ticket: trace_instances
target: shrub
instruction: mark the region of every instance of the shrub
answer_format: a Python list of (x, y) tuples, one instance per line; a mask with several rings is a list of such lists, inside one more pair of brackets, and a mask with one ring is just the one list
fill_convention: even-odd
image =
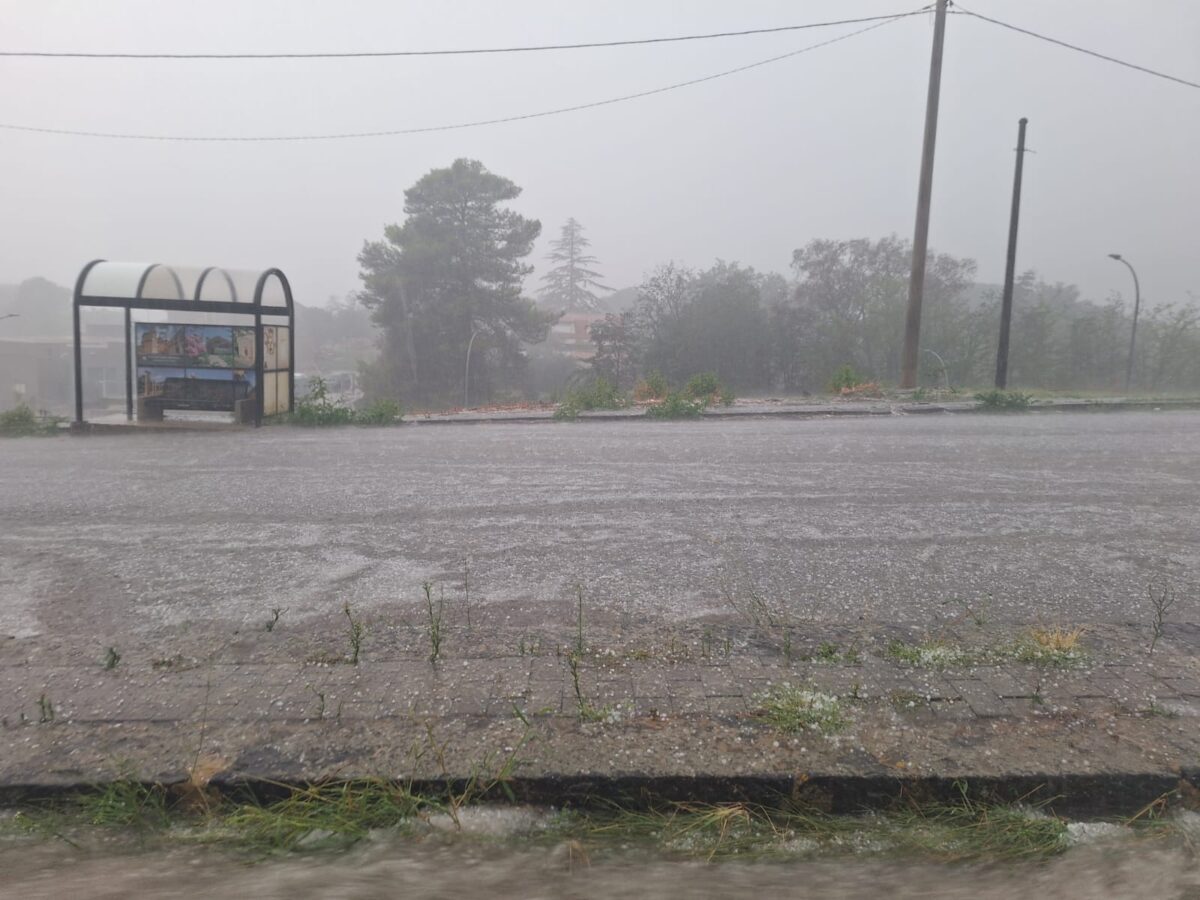
[(660, 403), (647, 407), (646, 415), (653, 418), (668, 419), (699, 418), (707, 404), (707, 400), (690, 398), (682, 392), (671, 392)]
[(665, 377), (659, 371), (651, 371), (634, 386), (634, 399), (640, 401), (656, 400), (664, 398), (671, 390)]
[(1032, 401), (1032, 396), (1018, 391), (1007, 391), (994, 389), (975, 394), (975, 398), (983, 409), (994, 411), (1019, 411), (1028, 409)]
[(735, 398), (733, 392), (720, 382), (718, 376), (714, 373), (709, 372), (694, 375), (690, 378), (682, 392), (684, 396), (697, 400), (703, 400), (706, 405), (718, 402), (725, 406), (732, 405)]
[(830, 388), (833, 393), (842, 393), (866, 383), (866, 379), (861, 375), (849, 364), (844, 364), (834, 374), (830, 383)]
[(355, 412), (354, 419), (355, 424), (377, 426), (395, 425), (401, 421), (403, 412), (399, 403), (389, 399), (380, 399), (374, 401), (363, 408)]
[(58, 425), (61, 419), (57, 417), (39, 417), (27, 404), (21, 404), (14, 408), (0, 413), (0, 434), (7, 437), (55, 435), (58, 431)]
[(554, 414), (555, 419), (575, 419), (580, 411), (619, 409), (627, 405), (627, 399), (614, 383), (603, 377), (598, 377), (592, 381), (581, 386), (569, 388)]
[(705, 398), (711, 398), (721, 390), (721, 385), (715, 373), (708, 372), (694, 375), (689, 379), (684, 389), (686, 395), (696, 399)]
[(292, 424), (309, 427), (324, 427), (355, 424), (380, 426), (395, 424), (401, 420), (402, 410), (399, 404), (392, 400), (384, 399), (374, 401), (363, 409), (358, 411), (330, 397), (327, 384), (320, 376), (313, 376), (307, 395), (296, 402), (294, 411), (286, 417), (286, 421)]
[(554, 420), (563, 420), (568, 421), (576, 419), (579, 413), (579, 408), (565, 401), (561, 401), (553, 413)]

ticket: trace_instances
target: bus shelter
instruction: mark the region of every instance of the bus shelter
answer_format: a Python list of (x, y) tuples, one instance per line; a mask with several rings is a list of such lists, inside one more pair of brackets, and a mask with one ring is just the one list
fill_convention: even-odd
[[(240, 421), (261, 425), (263, 417), (292, 411), (294, 404), (294, 307), (290, 283), (278, 268), (253, 271), (94, 260), (83, 268), (76, 281), (73, 299), (75, 423), (84, 424), (81, 311), (85, 306), (124, 309), (125, 373), (125, 410), (127, 420), (134, 420), (135, 407), (140, 421), (161, 419), (165, 410), (229, 411)], [(167, 321), (134, 321), (133, 311), (168, 312)]]

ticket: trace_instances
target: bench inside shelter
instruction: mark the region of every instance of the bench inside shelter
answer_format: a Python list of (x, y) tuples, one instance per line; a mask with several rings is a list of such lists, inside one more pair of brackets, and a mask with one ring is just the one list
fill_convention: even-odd
[(138, 398), (138, 419), (150, 421), (161, 421), (165, 410), (234, 411), (237, 421), (245, 421), (247, 415), (252, 416), (248, 408), (250, 404), (250, 384), (245, 381), (215, 381), (204, 379), (180, 377), (171, 377), (164, 380), (162, 394)]

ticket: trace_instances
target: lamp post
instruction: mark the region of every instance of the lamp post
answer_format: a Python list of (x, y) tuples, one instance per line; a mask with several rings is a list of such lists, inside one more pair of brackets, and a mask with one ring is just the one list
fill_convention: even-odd
[(1124, 264), (1130, 271), (1133, 278), (1135, 290), (1135, 305), (1133, 315), (1131, 335), (1127, 363), (1127, 370), (1125, 382), (1125, 391), (1129, 391), (1131, 386), (1135, 354), (1137, 327), (1140, 305), (1140, 287), (1136, 271), (1132, 265), (1118, 253), (1109, 253), (1109, 257)]
[(478, 336), (479, 332), (473, 327), (467, 350), (466, 357), (464, 384), (464, 410), (468, 408), (469, 404), (469, 379), (471, 352), (474, 340)]
[(932, 350), (927, 348), (920, 348), (921, 352), (928, 353), (937, 359), (942, 369), (943, 378), (947, 392), (950, 392), (950, 381), (948, 375), (948, 370), (945, 361), (939, 354)]

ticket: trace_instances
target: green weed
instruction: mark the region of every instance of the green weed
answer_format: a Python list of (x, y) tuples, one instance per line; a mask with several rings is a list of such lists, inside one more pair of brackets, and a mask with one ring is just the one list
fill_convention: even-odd
[(1059, 668), (1069, 667), (1081, 663), (1087, 656), (1080, 642), (1084, 629), (1079, 627), (1075, 629), (1032, 627), (1017, 642), (1012, 652), (1012, 657), (1018, 661)]
[(968, 650), (941, 640), (926, 640), (916, 644), (908, 644), (899, 640), (894, 640), (887, 646), (886, 655), (891, 659), (921, 668), (942, 669), (970, 664), (974, 658)]
[(567, 663), (571, 676), (580, 721), (584, 723), (593, 722), (603, 722), (611, 719), (614, 712), (613, 706), (594, 707), (586, 697), (581, 687), (579, 666), (580, 658), (578, 653), (572, 652), (567, 655)]
[(383, 780), (322, 784), (293, 789), (283, 799), (267, 804), (244, 803), (222, 816), (213, 836), (218, 841), (225, 839), (257, 852), (280, 852), (344, 848), (366, 837), (374, 830), (403, 831), (428, 804), (406, 787)]
[(50, 436), (57, 435), (60, 431), (61, 417), (38, 415), (27, 404), (20, 404), (14, 408), (0, 413), (0, 437)]
[(888, 701), (896, 712), (905, 712), (913, 710), (926, 704), (926, 699), (913, 691), (900, 689), (891, 691), (888, 695)]
[(286, 421), (292, 424), (311, 427), (323, 427), (352, 424), (354, 418), (354, 409), (335, 401), (329, 395), (327, 383), (319, 376), (315, 376), (311, 379), (308, 394), (296, 401), (294, 410), (286, 416)]
[(351, 665), (358, 665), (365, 629), (361, 620), (354, 617), (348, 600), (344, 605), (343, 612), (348, 622), (348, 639), (351, 653), (348, 660)]
[(867, 383), (867, 379), (859, 373), (849, 364), (845, 364), (838, 369), (831, 378), (829, 386), (831, 392), (835, 395)]
[(814, 731), (824, 734), (831, 734), (842, 730), (846, 723), (838, 697), (809, 689), (799, 688), (784, 684), (775, 687), (755, 698), (757, 703), (756, 718), (782, 732), (792, 734)]
[(1021, 411), (1029, 409), (1033, 399), (1031, 395), (1017, 391), (1008, 391), (993, 389), (976, 393), (975, 398), (979, 403), (981, 408), (990, 411)]
[(621, 409), (628, 405), (628, 400), (614, 383), (603, 377), (598, 377), (587, 384), (569, 389), (555, 411), (554, 418), (570, 420), (576, 418), (581, 411)]
[(1157, 586), (1151, 583), (1147, 588), (1147, 594), (1153, 610), (1152, 627), (1152, 637), (1148, 650), (1148, 655), (1152, 655), (1163, 634), (1167, 617), (1175, 602), (1175, 596), (1173, 588), (1168, 584)]
[(397, 424), (402, 421), (403, 410), (400, 404), (390, 399), (377, 399), (364, 407), (354, 411), (352, 418), (354, 424), (369, 426), (385, 426)]
[(113, 647), (108, 647), (105, 656), (103, 669), (110, 671), (115, 669), (121, 660), (121, 654)]
[(702, 399), (694, 399), (681, 392), (671, 392), (661, 402), (647, 407), (644, 415), (653, 418), (673, 420), (678, 419), (692, 419), (700, 417), (707, 405), (707, 401)]
[(430, 649), (429, 662), (435, 663), (440, 659), (444, 633), (443, 629), (444, 619), (444, 597), (441, 593), (435, 606), (432, 596), (432, 583), (426, 580), (422, 585), (426, 610), (426, 628)]
[(648, 846), (674, 857), (712, 860), (874, 855), (904, 859), (920, 858), (949, 862), (1039, 861), (1067, 851), (1069, 845), (1066, 822), (1027, 806), (986, 804), (971, 800), (964, 790), (961, 800), (949, 803), (910, 804), (887, 811), (856, 816), (836, 816), (792, 805), (777, 808), (738, 803), (711, 804), (687, 803), (657, 805), (647, 809), (611, 809), (562, 817), (558, 836), (576, 840), (585, 856), (588, 849)]

